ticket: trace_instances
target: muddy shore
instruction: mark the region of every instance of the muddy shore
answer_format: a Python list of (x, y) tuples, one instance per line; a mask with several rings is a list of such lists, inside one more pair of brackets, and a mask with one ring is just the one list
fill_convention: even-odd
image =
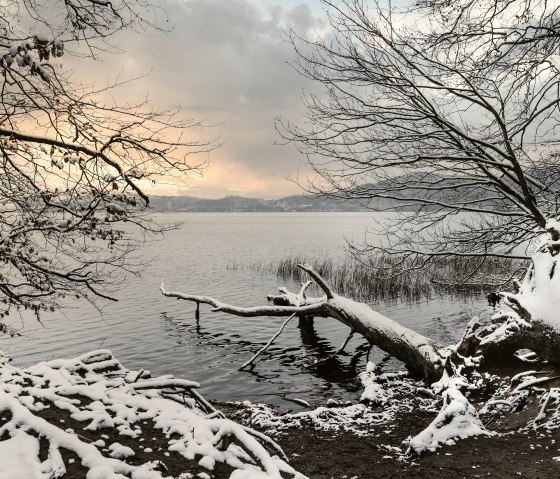
[[(340, 479), (439, 478), (515, 478), (546, 479), (560, 476), (560, 429), (549, 431), (520, 430), (502, 431), (501, 435), (492, 437), (477, 437), (458, 441), (454, 446), (444, 446), (436, 451), (405, 459), (392, 448), (402, 446), (406, 438), (419, 432), (434, 419), (434, 415), (427, 412), (415, 411), (401, 417), (389, 427), (380, 425), (366, 437), (344, 432), (334, 432), (315, 429), (309, 426), (303, 428), (277, 432), (269, 429), (261, 430), (271, 436), (283, 449), (294, 468), (312, 479)], [(232, 419), (258, 429), (248, 421), (249, 415), (239, 404), (221, 403), (216, 405)]]

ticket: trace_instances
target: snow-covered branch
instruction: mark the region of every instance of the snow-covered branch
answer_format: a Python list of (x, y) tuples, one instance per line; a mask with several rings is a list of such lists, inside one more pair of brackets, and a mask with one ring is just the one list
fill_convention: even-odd
[[(439, 380), (447, 352), (436, 342), (403, 326), (375, 311), (365, 304), (335, 294), (325, 280), (310, 265), (298, 265), (307, 272), (326, 294), (325, 298), (303, 298), (303, 293), (295, 294), (288, 291), (284, 288), (280, 289), (281, 294), (269, 297), (275, 304), (266, 306), (240, 307), (227, 304), (208, 296), (166, 291), (164, 283), (160, 288), (163, 295), (197, 303), (211, 305), (214, 311), (245, 317), (268, 316), (288, 316), (295, 314), (301, 317), (328, 317), (336, 319), (364, 337), (368, 341), (403, 361), (413, 370), (429, 380)], [(307, 282), (302, 287), (303, 292), (307, 287)]]
[[(0, 455), (4, 476), (35, 477), (38, 470), (50, 477), (62, 477), (73, 463), (75, 454), (87, 472), (87, 477), (106, 478), (117, 476), (147, 479), (161, 479), (170, 475), (167, 471), (178, 471), (172, 477), (199, 472), (211, 475), (217, 464), (231, 472), (231, 478), (305, 478), (288, 465), (280, 448), (266, 436), (227, 419), (215, 410), (209, 414), (195, 399), (183, 394), (199, 386), (195, 382), (167, 377), (151, 379), (148, 371), (128, 371), (106, 350), (99, 350), (72, 359), (49, 361), (22, 370), (4, 363), (0, 366)], [(40, 440), (48, 443), (46, 457), (39, 454)], [(158, 446), (164, 445), (164, 451), (156, 451), (154, 442), (159, 434), (162, 439)]]

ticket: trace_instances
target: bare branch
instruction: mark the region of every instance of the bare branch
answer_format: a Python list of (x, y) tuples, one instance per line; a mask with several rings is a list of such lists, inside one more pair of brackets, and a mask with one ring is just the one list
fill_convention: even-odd
[(0, 5), (0, 320), (13, 309), (29, 309), (35, 313), (58, 308), (67, 295), (88, 299), (115, 300), (115, 291), (128, 275), (140, 272), (145, 261), (133, 256), (142, 236), (147, 240), (174, 226), (157, 225), (144, 211), (149, 201), (144, 185), (172, 179), (184, 182), (191, 174), (199, 174), (208, 160), (196, 161), (194, 156), (217, 147), (216, 138), (199, 138), (204, 125), (200, 122), (181, 118), (177, 110), (157, 110), (144, 99), (122, 105), (115, 101), (114, 89), (129, 86), (131, 80), (119, 80), (102, 87), (78, 81), (80, 61), (77, 74), (65, 68), (64, 56), (70, 54), (94, 61), (98, 54), (119, 51), (109, 44), (115, 33), (127, 29), (164, 31), (157, 23), (164, 10), (147, 0), (58, 0), (51, 2), (39, 0), (8, 0)]
[[(476, 256), (524, 256), (528, 244), (547, 231), (547, 221), (560, 216), (560, 168), (558, 164), (557, 127), (560, 117), (560, 37), (557, 33), (559, 9), (548, 1), (454, 0), (445, 4), (426, 0), (397, 5), (390, 1), (323, 0), (330, 25), (328, 36), (304, 36), (292, 31), (288, 35), (297, 55), (294, 67), (304, 76), (320, 84), (325, 94), (305, 96), (306, 120), (299, 125), (284, 119), (277, 120), (277, 129), (284, 139), (294, 143), (305, 157), (314, 174), (298, 183), (309, 192), (355, 203), (377, 211), (398, 211), (398, 218), (388, 226), (379, 226), (374, 244), (356, 249), (375, 249), (392, 254)], [(381, 246), (375, 244), (384, 236)]]

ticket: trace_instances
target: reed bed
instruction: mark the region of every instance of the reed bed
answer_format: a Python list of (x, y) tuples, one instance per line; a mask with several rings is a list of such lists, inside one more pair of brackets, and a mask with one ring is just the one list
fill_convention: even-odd
[(432, 298), (436, 295), (476, 296), (498, 290), (507, 290), (511, 288), (513, 278), (519, 278), (523, 273), (527, 265), (523, 260), (488, 258), (480, 265), (480, 259), (449, 257), (439, 258), (422, 267), (419, 260), (407, 260), (393, 255), (377, 255), (358, 259), (351, 257), (336, 259), (329, 257), (292, 256), (253, 265), (252, 269), (277, 276), (285, 280), (305, 281), (309, 278), (297, 265), (303, 263), (311, 265), (338, 293), (360, 301), (417, 301)]

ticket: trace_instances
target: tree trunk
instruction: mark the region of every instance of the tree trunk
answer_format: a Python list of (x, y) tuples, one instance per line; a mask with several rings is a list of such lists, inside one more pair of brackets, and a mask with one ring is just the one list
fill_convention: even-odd
[(220, 311), (239, 316), (249, 317), (272, 316), (288, 316), (295, 313), (301, 318), (318, 317), (330, 317), (336, 319), (364, 337), (369, 342), (404, 362), (411, 370), (431, 383), (441, 377), (447, 353), (440, 344), (403, 326), (375, 311), (366, 305), (335, 294), (317, 272), (307, 265), (300, 265), (325, 292), (325, 296), (320, 298), (308, 298), (304, 293), (311, 282), (304, 283), (298, 294), (290, 293), (284, 288), (280, 289), (280, 295), (267, 297), (274, 305), (246, 308), (236, 307), (207, 296), (199, 296), (167, 291), (162, 283), (161, 290), (163, 295), (194, 302), (208, 304), (214, 307), (213, 311)]
[(285, 288), (279, 288), (280, 294), (267, 297), (272, 305), (247, 308), (242, 308), (223, 303), (213, 298), (166, 291), (162, 282), (161, 290), (164, 295), (213, 306), (214, 310), (245, 317), (298, 315), (301, 322), (312, 321), (312, 317), (328, 317), (333, 318), (348, 326), (353, 332), (361, 334), (367, 341), (404, 362), (410, 370), (424, 378), (429, 383), (436, 381), (440, 378), (446, 366), (452, 370), (465, 364), (465, 358), (477, 356), (489, 360), (498, 357), (509, 357), (519, 349), (530, 349), (549, 362), (560, 365), (560, 306), (560, 274), (556, 274), (556, 264), (560, 256), (545, 245), (533, 257), (533, 264), (520, 285), (517, 294), (498, 293), (509, 310), (504, 309), (493, 317), (493, 324), (483, 326), (475, 320), (470, 323), (460, 344), (445, 347), (430, 339), (403, 326), (373, 310), (369, 306), (335, 294), (323, 278), (308, 265), (300, 265), (326, 294), (322, 297), (307, 297), (306, 291), (312, 281), (305, 282), (298, 293), (291, 293)]

